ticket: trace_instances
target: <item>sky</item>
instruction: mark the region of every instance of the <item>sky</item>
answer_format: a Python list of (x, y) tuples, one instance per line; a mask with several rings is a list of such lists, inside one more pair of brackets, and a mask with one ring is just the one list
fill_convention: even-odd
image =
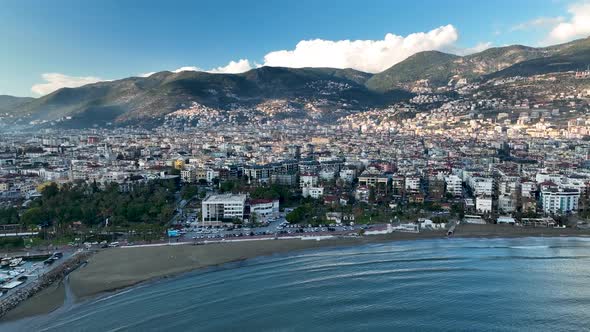
[(491, 47), (519, 44), (541, 46), (565, 42), (590, 35), (590, 0), (506, 0), (484, 1), (462, 0), (428, 0), (408, 1), (386, 0), (299, 0), (295, 1), (239, 0), (192, 1), (160, 0), (0, 0), (0, 94), (40, 97), (62, 87), (73, 87), (98, 81), (145, 75), (162, 70), (200, 70), (221, 73), (239, 73), (262, 65), (296, 67), (323, 67), (352, 68), (373, 73), (381, 71), (419, 51), (436, 50), (458, 54), (468, 54)]

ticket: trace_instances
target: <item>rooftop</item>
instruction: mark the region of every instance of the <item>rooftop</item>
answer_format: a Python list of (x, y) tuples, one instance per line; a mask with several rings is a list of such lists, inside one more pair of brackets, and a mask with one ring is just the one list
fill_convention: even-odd
[(229, 201), (240, 201), (245, 202), (245, 201), (247, 197), (245, 194), (221, 194), (217, 195), (211, 195), (206, 198), (203, 202), (210, 203), (221, 203)]

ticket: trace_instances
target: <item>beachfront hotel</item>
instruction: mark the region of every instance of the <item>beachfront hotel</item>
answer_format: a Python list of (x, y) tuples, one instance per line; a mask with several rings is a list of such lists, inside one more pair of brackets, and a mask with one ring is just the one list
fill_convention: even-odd
[(220, 195), (211, 195), (205, 198), (202, 202), (202, 223), (210, 222), (209, 223), (228, 221), (239, 219), (241, 222), (244, 218), (244, 214), (247, 196), (244, 194), (222, 194)]
[(548, 214), (562, 214), (577, 213), (580, 195), (579, 190), (570, 188), (549, 188), (541, 192), (541, 200), (543, 211)]

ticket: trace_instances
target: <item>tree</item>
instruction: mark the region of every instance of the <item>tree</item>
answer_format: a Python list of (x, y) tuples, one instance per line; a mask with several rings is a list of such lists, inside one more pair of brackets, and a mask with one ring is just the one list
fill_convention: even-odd
[(229, 192), (233, 191), (236, 186), (236, 183), (233, 181), (223, 181), (220, 186), (220, 190), (222, 193), (225, 192)]
[(45, 199), (50, 199), (54, 197), (59, 193), (59, 189), (55, 183), (51, 183), (43, 188), (42, 193), (42, 198)]
[(69, 224), (75, 221), (81, 221), (88, 225), (97, 225), (103, 223), (107, 217), (118, 225), (127, 225), (131, 223), (151, 222), (162, 223), (168, 222), (174, 211), (175, 200), (174, 195), (176, 185), (174, 181), (154, 181), (147, 184), (137, 184), (128, 192), (121, 192), (118, 184), (109, 184), (103, 189), (85, 184), (71, 185), (64, 185), (55, 195), (52, 191), (58, 188), (44, 190), (40, 200), (35, 200), (27, 210), (23, 213), (22, 222), (28, 224), (38, 224), (42, 222), (53, 222), (61, 230), (65, 230)]
[(456, 215), (460, 218), (463, 218), (464, 216), (464, 209), (462, 205), (463, 204), (452, 204), (451, 208), (451, 212)]
[(21, 220), (24, 224), (29, 225), (37, 225), (42, 223), (45, 215), (41, 208), (37, 207), (33, 207), (24, 212), (22, 216), (21, 215)]
[(287, 221), (292, 224), (297, 224), (305, 222), (313, 222), (313, 217), (317, 217), (318, 209), (314, 209), (312, 205), (308, 203), (300, 206), (296, 208), (285, 217)]
[(303, 221), (304, 221), (307, 210), (304, 206), (301, 206), (294, 209), (294, 210), (287, 214), (286, 219), (289, 223), (293, 224), (297, 224), (302, 222)]
[(198, 194), (198, 188), (196, 185), (190, 184), (186, 184), (182, 187), (181, 192), (181, 198), (187, 200), (192, 198)]
[(369, 189), (369, 193), (368, 200), (369, 202), (374, 203), (376, 199), (376, 197), (375, 188), (371, 186)]
[(15, 224), (19, 222), (18, 210), (13, 207), (9, 207), (4, 209), (0, 209), (0, 224)]

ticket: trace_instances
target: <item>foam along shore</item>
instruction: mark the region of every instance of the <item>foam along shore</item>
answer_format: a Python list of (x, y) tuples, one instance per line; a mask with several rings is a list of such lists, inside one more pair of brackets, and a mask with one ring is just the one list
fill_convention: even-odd
[[(285, 253), (308, 249), (347, 246), (388, 241), (445, 238), (445, 231), (430, 231), (419, 233), (405, 233), (397, 232), (386, 234), (351, 238), (329, 238), (318, 241), (295, 239), (283, 239), (279, 240), (220, 242), (203, 245), (178, 244), (166, 245), (151, 245), (122, 248), (110, 248), (99, 252), (89, 258), (87, 265), (71, 273), (69, 279), (69, 286), (77, 301), (87, 299), (104, 293), (121, 289), (146, 281), (176, 275), (193, 270), (261, 256)], [(505, 237), (527, 237), (590, 236), (590, 230), (539, 228), (526, 228), (503, 225), (459, 225), (456, 230), (454, 237), (475, 237), (482, 238)], [(44, 291), (25, 301), (3, 319), (13, 319), (48, 313), (56, 309), (56, 303), (63, 303), (63, 288), (55, 288), (54, 291)]]

